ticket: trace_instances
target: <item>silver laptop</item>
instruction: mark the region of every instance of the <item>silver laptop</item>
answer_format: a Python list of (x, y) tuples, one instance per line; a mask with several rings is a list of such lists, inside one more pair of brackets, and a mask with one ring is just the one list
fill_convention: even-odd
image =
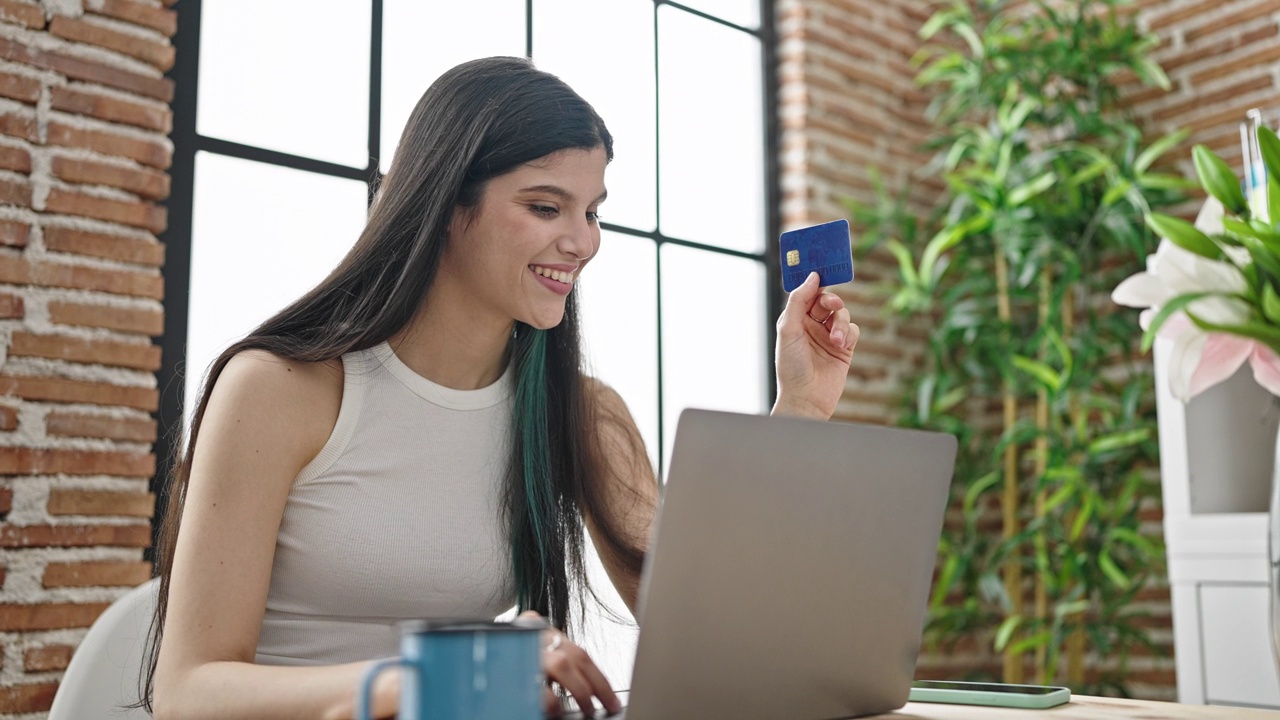
[(640, 635), (625, 720), (731, 719), (736, 720), (826, 720), (887, 712), (905, 704), (916, 665), (934, 564), (956, 453), (956, 440), (950, 435), (875, 426), (687, 410), (681, 414), (658, 526), (644, 571), (639, 602)]

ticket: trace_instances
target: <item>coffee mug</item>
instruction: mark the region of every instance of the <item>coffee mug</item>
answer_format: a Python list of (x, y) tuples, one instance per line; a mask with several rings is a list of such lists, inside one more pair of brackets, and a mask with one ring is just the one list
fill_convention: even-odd
[(378, 674), (391, 667), (401, 667), (403, 671), (398, 719), (403, 720), (537, 720), (543, 719), (542, 700), (545, 678), (541, 664), (541, 636), (547, 625), (540, 619), (520, 618), (511, 622), (422, 620), (401, 623), (401, 657), (377, 661), (366, 673), (360, 685), (357, 701), (357, 718), (369, 720), (373, 685)]

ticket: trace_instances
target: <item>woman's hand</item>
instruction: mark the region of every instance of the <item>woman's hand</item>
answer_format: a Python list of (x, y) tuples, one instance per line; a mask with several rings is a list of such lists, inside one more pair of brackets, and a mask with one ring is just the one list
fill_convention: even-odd
[[(559, 698), (550, 687), (551, 682), (558, 684), (575, 699), (585, 715), (592, 716), (595, 706), (592, 698), (598, 698), (606, 711), (611, 714), (620, 712), (622, 705), (605, 677), (585, 651), (571, 641), (557, 629), (551, 628), (544, 632), (543, 666), (549, 682), (544, 695), (544, 709), (548, 717), (560, 717), (564, 710)], [(540, 617), (536, 612), (526, 611), (521, 617)]]
[(850, 322), (850, 315), (841, 297), (820, 291), (818, 273), (811, 273), (802, 284), (792, 292), (777, 324), (776, 364), (778, 397), (772, 413), (828, 420), (833, 413), (844, 389), (852, 354), (860, 333), (858, 326)]

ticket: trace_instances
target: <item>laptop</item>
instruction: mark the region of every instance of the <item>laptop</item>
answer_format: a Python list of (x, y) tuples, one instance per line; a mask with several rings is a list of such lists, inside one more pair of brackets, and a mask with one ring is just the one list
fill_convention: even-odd
[(723, 719), (728, 720), (832, 720), (887, 712), (905, 705), (916, 666), (938, 543), (956, 454), (956, 439), (950, 435), (886, 427), (728, 413), (689, 409), (680, 418), (663, 503), (642, 577), (638, 616), (640, 631), (625, 720)]

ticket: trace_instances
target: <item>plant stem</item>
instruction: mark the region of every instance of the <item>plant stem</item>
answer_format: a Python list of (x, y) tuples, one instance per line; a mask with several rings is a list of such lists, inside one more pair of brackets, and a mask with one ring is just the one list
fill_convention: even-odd
[[(1075, 614), (1071, 624), (1076, 626), (1069, 635), (1066, 642), (1067, 664), (1067, 682), (1074, 687), (1080, 687), (1084, 681), (1084, 660), (1085, 638), (1083, 628), (1084, 612)], [(1074, 329), (1074, 305), (1076, 287), (1067, 287), (1064, 299), (1063, 311), (1063, 340), (1068, 343)], [(1077, 399), (1071, 395), (1068, 404), (1070, 416), (1074, 419), (1080, 411)], [(1074, 524), (1074, 517), (1068, 519), (1068, 526)], [(1070, 588), (1062, 588), (1063, 593), (1067, 592)]]
[[(1047, 540), (1043, 524), (1045, 516), (1046, 494), (1043, 483), (1049, 460), (1048, 434), (1049, 428), (1049, 406), (1047, 389), (1042, 385), (1037, 389), (1035, 419), (1039, 434), (1035, 442), (1035, 476), (1040, 486), (1036, 493), (1034, 511), (1038, 526), (1035, 537), (1035, 548), (1037, 556), (1037, 569), (1035, 581), (1035, 617), (1040, 623), (1040, 627), (1044, 627), (1048, 616), (1048, 604), (1045, 574), (1049, 568), (1041, 568), (1039, 560), (1047, 557)], [(1052, 276), (1050, 268), (1046, 265), (1041, 271), (1039, 281), (1039, 299), (1038, 316), (1041, 332), (1050, 324), (1050, 305)], [(1047, 684), (1047, 643), (1038, 643), (1035, 650), (1035, 667), (1040, 684)], [(1042, 339), (1038, 353), (1041, 363), (1047, 359), (1046, 344)]]
[[(1017, 535), (1019, 530), (1018, 455), (1016, 446), (1011, 443), (1006, 446), (1004, 453), (1004, 478), (1002, 504), (1003, 518), (1003, 537), (1007, 543)], [(1021, 615), (1023, 602), (1020, 556), (1014, 547), (1004, 565), (1005, 590), (1010, 602), (1010, 615)], [(1008, 331), (1011, 324), (1011, 307), (1009, 293), (1007, 261), (997, 241), (995, 252), (995, 260), (998, 290), (998, 316)], [(1005, 433), (1011, 432), (1017, 420), (1017, 401), (1011, 377), (1003, 379), (1003, 420)], [(1003, 669), (1003, 678), (1006, 683), (1023, 683), (1024, 671), (1021, 653), (1015, 653), (1008, 646), (1004, 652)]]

